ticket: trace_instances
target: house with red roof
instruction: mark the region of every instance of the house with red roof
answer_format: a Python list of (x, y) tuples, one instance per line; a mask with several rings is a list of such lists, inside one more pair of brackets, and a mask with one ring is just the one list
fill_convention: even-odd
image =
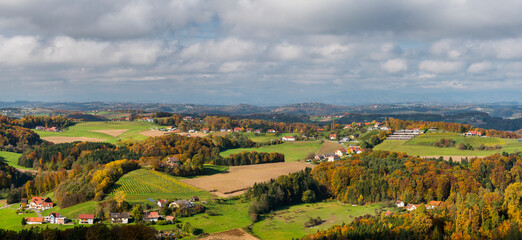
[(44, 217), (44, 221), (51, 224), (65, 224), (66, 220), (66, 218), (59, 213), (52, 212), (54, 213), (50, 213), (50, 215)]
[(158, 212), (145, 212), (143, 216), (143, 220), (149, 222), (155, 221), (153, 222), (155, 222), (159, 220), (159, 216), (160, 217)]
[(347, 155), (347, 150), (345, 149), (339, 149), (337, 150), (336, 150), (335, 154), (340, 157), (342, 157), (346, 155)]
[(282, 139), (282, 141), (296, 141), (296, 138), (293, 136), (283, 136)]
[(42, 217), (27, 217), (26, 220), (27, 224), (43, 224), (44, 220), (44, 218)]
[(78, 218), (79, 220), (79, 224), (94, 224), (95, 215), (93, 214), (79, 214)]
[(330, 134), (329, 137), (330, 140), (336, 140), (337, 139), (337, 135), (335, 134)]

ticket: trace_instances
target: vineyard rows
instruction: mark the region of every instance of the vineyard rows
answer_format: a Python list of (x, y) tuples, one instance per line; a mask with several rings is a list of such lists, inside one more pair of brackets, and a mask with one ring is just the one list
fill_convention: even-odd
[(122, 190), (127, 194), (187, 194), (202, 191), (184, 183), (180, 182), (173, 177), (166, 174), (150, 170), (141, 169), (133, 171), (120, 178), (115, 184), (114, 192)]

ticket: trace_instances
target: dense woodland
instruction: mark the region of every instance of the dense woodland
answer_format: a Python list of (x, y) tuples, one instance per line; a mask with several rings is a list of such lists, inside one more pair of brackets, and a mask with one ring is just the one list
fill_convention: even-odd
[(27, 128), (19, 126), (16, 121), (12, 119), (5, 116), (0, 115), (0, 150), (19, 152), (23, 151), (25, 149), (29, 149), (31, 146), (40, 144), (43, 142), (38, 135), (34, 132)]
[(282, 207), (293, 204), (313, 202), (324, 199), (327, 196), (326, 189), (315, 180), (310, 173), (311, 169), (308, 168), (296, 173), (292, 173), (288, 175), (284, 175), (265, 183), (257, 183), (247, 191), (246, 196), (252, 201), (249, 210), (250, 217), (253, 221), (257, 221), (259, 214), (264, 214)]
[(349, 160), (332, 163), (324, 163), (316, 167), (311, 173), (320, 184), (326, 186), (332, 196), (344, 202), (363, 204), (382, 201), (400, 199), (408, 203), (425, 203), (431, 200), (438, 200), (443, 202), (439, 209), (429, 211), (422, 205), (412, 213), (399, 213), (391, 217), (368, 217), (343, 226), (339, 226), (305, 237), (305, 239), (365, 239), (369, 238), (392, 239), (441, 239), (445, 238), (470, 239), (508, 239), (514, 234), (519, 237), (522, 224), (522, 156), (518, 154), (498, 154), (483, 158), (475, 158), (458, 164), (439, 160), (424, 160), (402, 154), (376, 151), (371, 153), (364, 153)]

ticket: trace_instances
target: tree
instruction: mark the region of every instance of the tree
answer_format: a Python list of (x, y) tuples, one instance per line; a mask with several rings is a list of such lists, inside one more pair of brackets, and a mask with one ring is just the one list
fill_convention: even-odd
[(21, 221), (21, 225), (24, 226), (27, 224), (27, 220), (24, 216)]
[(306, 203), (316, 202), (315, 201), (316, 199), (315, 192), (311, 190), (305, 190), (307, 191), (303, 192), (302, 201)]
[(126, 195), (124, 191), (120, 190), (115, 193), (115, 197), (114, 198), (118, 205), (118, 208), (121, 208), (123, 203), (126, 199)]
[(133, 208), (132, 212), (133, 216), (135, 220), (135, 221), (139, 221), (143, 220), (143, 209), (141, 205), (139, 204), (138, 204)]

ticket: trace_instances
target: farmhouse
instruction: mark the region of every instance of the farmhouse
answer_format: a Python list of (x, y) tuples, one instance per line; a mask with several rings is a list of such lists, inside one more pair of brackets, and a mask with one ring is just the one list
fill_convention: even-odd
[(467, 136), (482, 136), (482, 133), (478, 131), (469, 131), (463, 135)]
[(94, 224), (94, 220), (95, 218), (94, 214), (79, 214), (78, 218), (79, 220), (79, 224)]
[(129, 221), (129, 213), (111, 213), (110, 215), (111, 221), (112, 223), (123, 224), (127, 224)]
[(170, 168), (175, 167), (180, 165), (180, 161), (179, 158), (175, 157), (169, 157), (166, 161), (167, 166)]
[(38, 209), (43, 211), (49, 209), (53, 207), (53, 203), (51, 199), (49, 198), (42, 199), (41, 197), (33, 197), (31, 203), (29, 204), (29, 208)]
[(43, 224), (43, 222), (44, 218), (42, 217), (28, 217), (26, 218), (27, 224)]
[(407, 211), (413, 211), (417, 209), (421, 204), (408, 204), (408, 205), (404, 207)]
[(45, 217), (44, 216), (44, 221), (51, 224), (65, 224), (66, 220), (65, 216), (64, 218), (60, 213), (54, 213), (54, 212), (49, 215)]
[(398, 208), (405, 207), (405, 206), (404, 202), (400, 200), (396, 200), (395, 204)]
[(331, 155), (327, 157), (328, 160), (326, 161), (330, 162), (339, 161), (340, 159), (340, 157), (336, 155)]
[(259, 129), (256, 129), (255, 128), (254, 133), (260, 133), (263, 132)]
[(270, 133), (276, 133), (276, 130), (272, 129), (268, 129), (267, 132)]
[(168, 201), (164, 199), (160, 199), (162, 200), (158, 200), (157, 203), (158, 207), (165, 207), (168, 203)]
[(337, 135), (335, 134), (330, 134), (329, 137), (330, 140), (336, 140), (337, 139)]
[(346, 155), (347, 154), (347, 150), (345, 149), (339, 149), (334, 153), (338, 156), (341, 157)]
[(296, 141), (296, 138), (293, 136), (283, 136), (282, 139), (282, 141)]
[(186, 208), (190, 208), (194, 206), (194, 204), (186, 200), (178, 200), (169, 204), (169, 208), (179, 208), (183, 209)]
[(149, 222), (155, 221), (153, 222), (155, 222), (159, 220), (159, 216), (158, 212), (145, 212), (143, 216), (143, 220)]

